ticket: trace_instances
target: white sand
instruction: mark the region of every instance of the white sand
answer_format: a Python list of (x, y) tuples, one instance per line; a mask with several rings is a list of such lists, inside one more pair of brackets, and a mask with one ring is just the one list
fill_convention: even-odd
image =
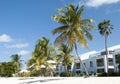
[(87, 78), (81, 77), (35, 77), (21, 78), (15, 78), (11, 77), (13, 78), (0, 78), (0, 84), (120, 84), (120, 77), (91, 77)]

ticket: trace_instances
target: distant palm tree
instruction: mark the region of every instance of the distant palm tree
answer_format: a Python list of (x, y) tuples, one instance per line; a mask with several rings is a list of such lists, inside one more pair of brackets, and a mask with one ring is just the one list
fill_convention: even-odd
[(65, 6), (65, 9), (61, 8), (58, 9), (59, 14), (53, 15), (52, 19), (53, 18), (56, 21), (61, 24), (61, 26), (57, 28), (52, 31), (53, 34), (58, 34), (60, 35), (56, 38), (55, 42), (56, 46), (58, 44), (65, 43), (69, 45), (70, 49), (76, 48), (75, 49), (76, 53), (79, 60), (82, 66), (86, 73), (86, 76), (89, 76), (88, 72), (86, 68), (82, 62), (79, 56), (79, 54), (77, 48), (77, 42), (84, 47), (88, 47), (87, 41), (86, 38), (90, 39), (88, 40), (93, 40), (92, 36), (89, 31), (95, 29), (91, 24), (92, 23), (95, 21), (92, 19), (82, 19), (82, 15), (84, 10), (84, 6), (82, 6), (80, 7), (79, 5), (75, 6), (72, 4), (68, 5), (70, 6)]
[(53, 52), (55, 51), (52, 51), (52, 49), (51, 44), (50, 44), (48, 39), (44, 37), (43, 37), (37, 41), (35, 48), (31, 56), (31, 58), (28, 62), (27, 64), (29, 67), (38, 71), (38, 70), (41, 71), (43, 65), (44, 67), (45, 65), (46, 70), (47, 68), (52, 69), (51, 67), (52, 65), (46, 61), (50, 60), (55, 58), (53, 58), (54, 54)]
[(15, 68), (15, 72), (16, 74), (19, 70), (20, 72), (20, 70), (22, 66), (22, 60), (20, 58), (22, 57), (17, 54), (15, 54), (11, 56), (11, 62), (13, 62), (16, 67)]
[(62, 62), (62, 65), (64, 66), (64, 70), (66, 73), (67, 69), (67, 66), (71, 66), (74, 61), (73, 55), (71, 55), (71, 51), (69, 47), (64, 44), (61, 44), (58, 49), (59, 54), (57, 56), (57, 63), (60, 64), (58, 63)]
[(107, 40), (109, 35), (112, 34), (113, 27), (110, 23), (110, 20), (104, 20), (104, 21), (99, 23), (98, 25), (98, 29), (100, 34), (101, 35), (105, 37), (105, 44), (106, 58), (107, 64), (107, 68), (106, 72), (108, 73), (108, 53), (107, 44)]

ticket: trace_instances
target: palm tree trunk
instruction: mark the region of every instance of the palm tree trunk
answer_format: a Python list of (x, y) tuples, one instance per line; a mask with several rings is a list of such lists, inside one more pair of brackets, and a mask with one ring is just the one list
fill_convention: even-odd
[(105, 35), (105, 45), (106, 57), (106, 63), (107, 61), (106, 68), (106, 73), (108, 73), (108, 55), (107, 42), (107, 35)]
[(65, 63), (64, 68), (64, 72), (67, 72), (67, 67)]
[(79, 56), (78, 50), (77, 49), (77, 45), (75, 43), (75, 50), (79, 61), (83, 68), (85, 72), (87, 77), (89, 76), (89, 74), (87, 70), (80, 57)]

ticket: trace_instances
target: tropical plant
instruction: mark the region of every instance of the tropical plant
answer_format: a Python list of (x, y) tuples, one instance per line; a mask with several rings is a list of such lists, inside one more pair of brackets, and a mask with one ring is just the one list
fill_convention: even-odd
[(71, 55), (71, 51), (69, 47), (64, 44), (61, 44), (58, 48), (58, 52), (59, 52), (57, 56), (57, 63), (60, 64), (58, 63), (62, 62), (62, 64), (64, 67), (64, 71), (67, 72), (67, 66), (71, 66), (74, 61), (73, 55)]
[(93, 25), (90, 23), (94, 23), (94, 20), (92, 19), (83, 19), (82, 17), (84, 9), (84, 6), (82, 6), (80, 7), (79, 5), (75, 6), (72, 4), (68, 5), (70, 6), (65, 6), (65, 9), (61, 8), (58, 9), (59, 14), (53, 15), (52, 18), (57, 22), (61, 24), (61, 26), (57, 28), (52, 31), (53, 35), (56, 34), (60, 35), (56, 38), (55, 43), (57, 45), (62, 43), (66, 43), (70, 48), (71, 50), (75, 48), (76, 53), (79, 60), (82, 66), (86, 73), (86, 76), (89, 76), (88, 72), (86, 68), (82, 62), (79, 56), (79, 54), (77, 48), (77, 43), (78, 43), (84, 47), (88, 47), (87, 40), (87, 39), (92, 40), (93, 40), (92, 36), (89, 31), (92, 30), (96, 29), (92, 26)]
[(106, 56), (107, 66), (106, 73), (108, 73), (108, 54), (107, 41), (109, 35), (112, 34), (113, 27), (110, 23), (110, 20), (104, 20), (104, 21), (99, 23), (98, 25), (98, 29), (100, 34), (101, 35), (105, 37), (105, 46)]
[(20, 60), (21, 56), (17, 54), (15, 54), (11, 56), (11, 62), (13, 62), (15, 66), (15, 72), (17, 73), (21, 70), (22, 64), (22, 62), (21, 58)]
[[(52, 70), (53, 71), (54, 71), (52, 67), (52, 64), (51, 64), (47, 61), (52, 59), (53, 61), (54, 57), (54, 54), (53, 56), (54, 52), (52, 49), (53, 49), (51, 45), (52, 44), (50, 44), (48, 39), (44, 37), (42, 37), (42, 38), (38, 40), (34, 50), (31, 56), (31, 59), (28, 61), (27, 66), (28, 64), (29, 68), (33, 68), (30, 70), (35, 70), (40, 71), (40, 74), (43, 74), (43, 70), (44, 72), (46, 71), (41, 69), (43, 68), (48, 69), (48, 68)], [(45, 73), (44, 74), (45, 76)]]
[(14, 66), (13, 62), (1, 62), (0, 65), (0, 76), (5, 77), (12, 77), (13, 75), (14, 73), (15, 75), (15, 64)]

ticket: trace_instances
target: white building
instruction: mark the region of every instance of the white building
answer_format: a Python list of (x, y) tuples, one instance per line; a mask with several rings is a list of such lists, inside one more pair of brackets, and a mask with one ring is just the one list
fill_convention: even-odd
[[(117, 58), (119, 53), (120, 55), (120, 45), (116, 45), (116, 46), (109, 47), (108, 50), (108, 71), (107, 68), (106, 54), (105, 50), (98, 51), (94, 51), (83, 54), (80, 56), (88, 71), (90, 73), (106, 72), (117, 72), (119, 71), (118, 66), (118, 60)], [(82, 67), (77, 59), (76, 58), (76, 63), (72, 64), (72, 66), (68, 66), (67, 69), (67, 70), (72, 72), (75, 73), (84, 73), (84, 69), (83, 71)], [(56, 72), (59, 73), (64, 72), (64, 66), (62, 66), (62, 63), (56, 67)]]

